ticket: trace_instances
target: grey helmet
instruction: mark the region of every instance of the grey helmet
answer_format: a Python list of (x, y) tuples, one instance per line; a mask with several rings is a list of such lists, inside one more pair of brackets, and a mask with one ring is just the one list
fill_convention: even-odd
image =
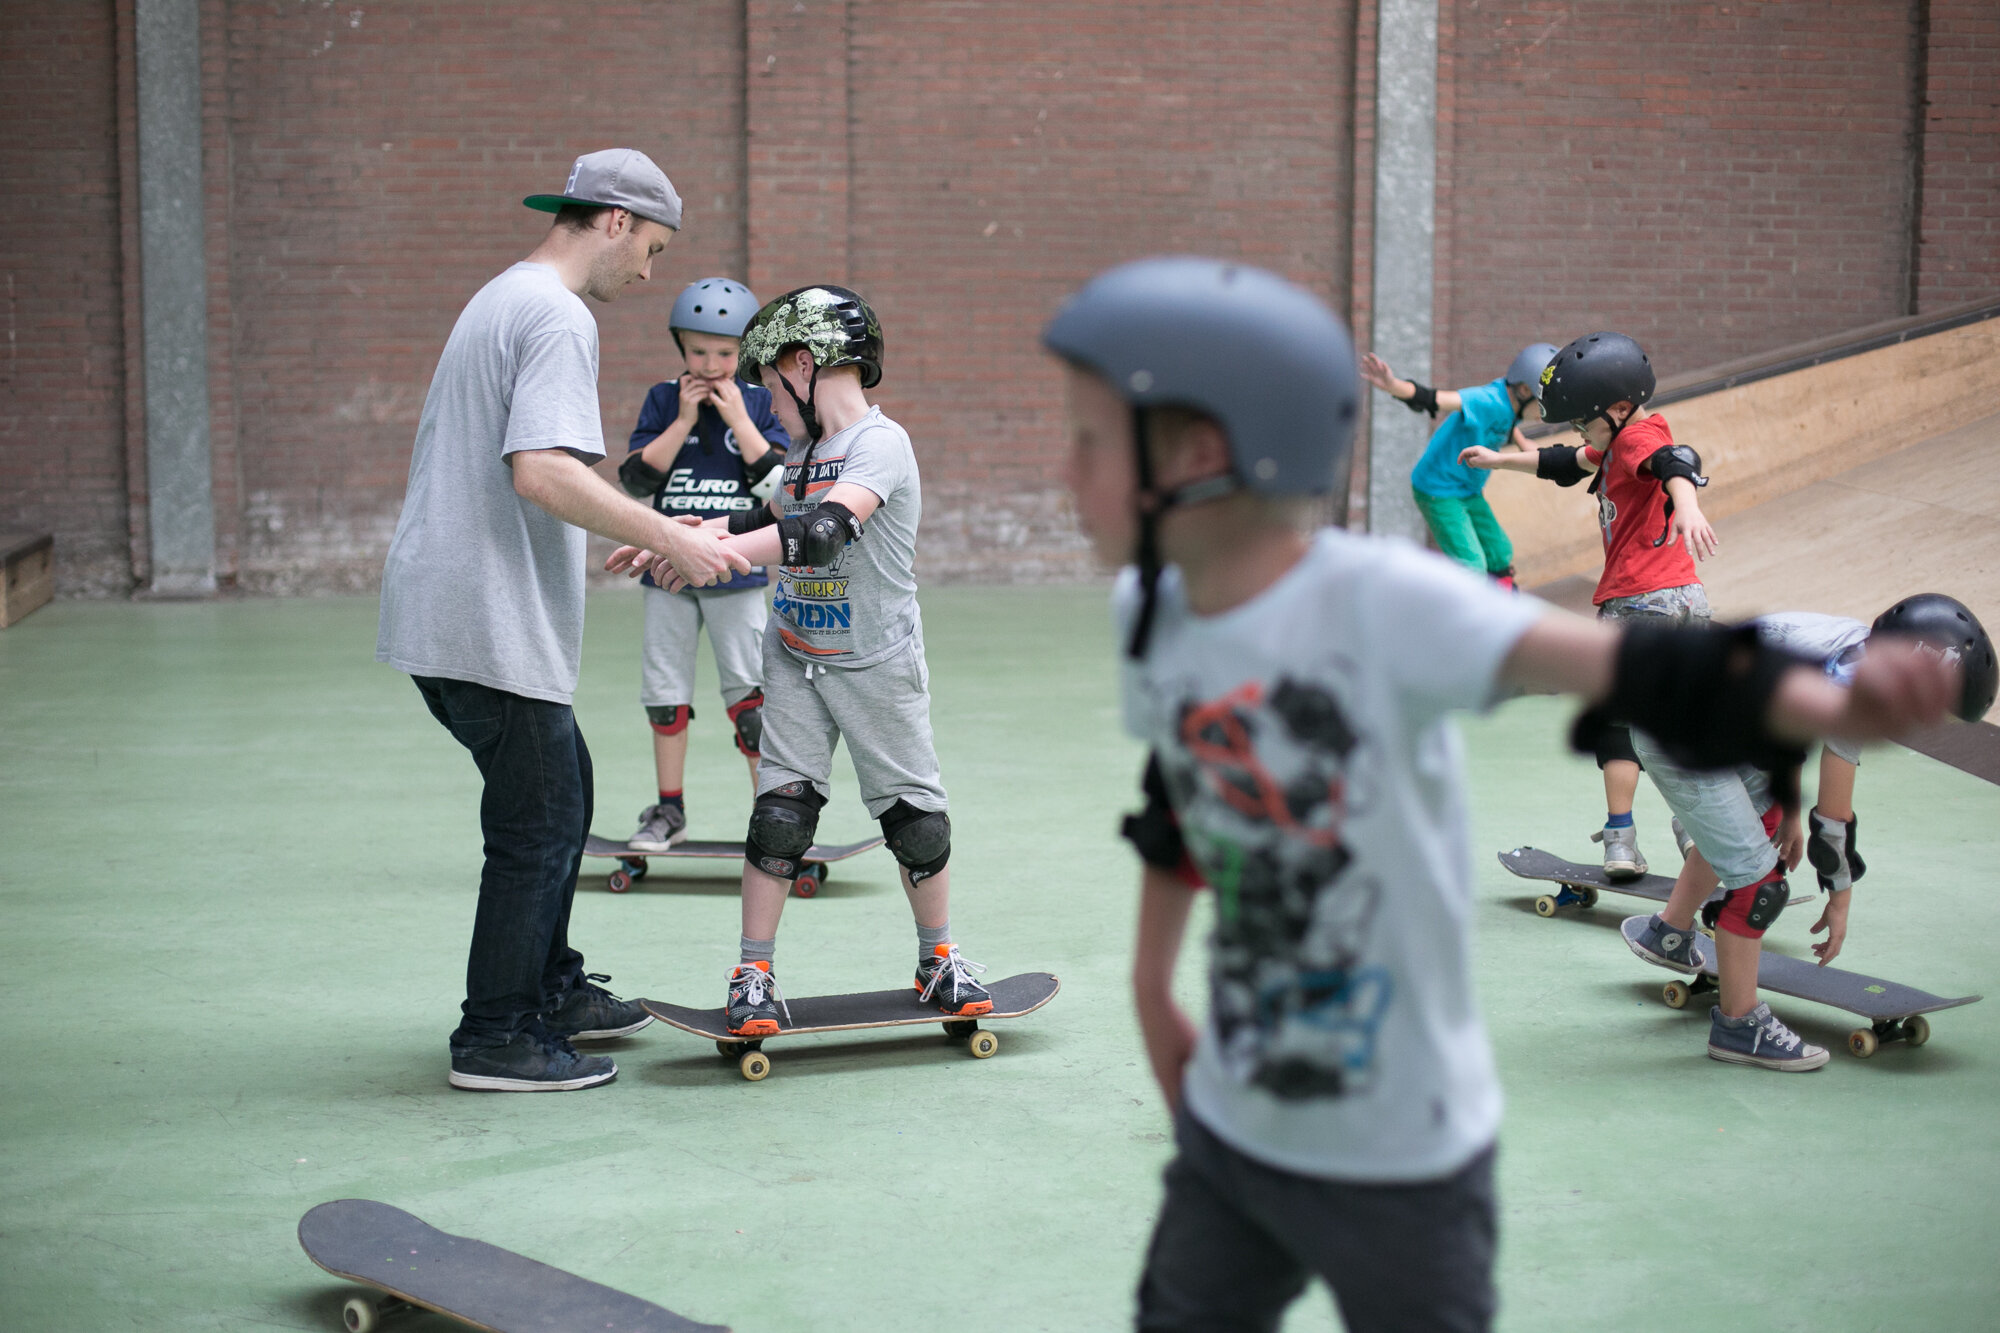
[(696, 332), (739, 338), (759, 308), (759, 303), (748, 287), (727, 278), (713, 277), (692, 282), (676, 298), (669, 316), (669, 329), (679, 347), (681, 332)]
[(1504, 376), (1505, 383), (1511, 386), (1517, 385), (1529, 387), (1538, 401), (1542, 398), (1542, 373), (1559, 352), (1560, 348), (1545, 342), (1537, 342), (1522, 349), (1512, 360)]
[(1133, 408), (1185, 406), (1217, 419), (1228, 435), (1235, 480), (1245, 488), (1269, 495), (1323, 495), (1344, 491), (1349, 473), (1360, 395), (1356, 355), (1346, 326), (1317, 296), (1271, 272), (1240, 263), (1191, 255), (1136, 260), (1101, 273), (1072, 296), (1043, 332), (1043, 343), (1058, 356), (1097, 373)]

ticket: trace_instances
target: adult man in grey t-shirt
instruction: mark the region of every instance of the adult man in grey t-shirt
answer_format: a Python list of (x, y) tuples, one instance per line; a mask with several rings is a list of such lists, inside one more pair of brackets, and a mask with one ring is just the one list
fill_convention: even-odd
[(561, 194), (530, 196), (526, 205), (558, 216), (534, 252), (487, 284), (464, 309), (444, 349), (420, 418), (406, 498), (385, 567), (377, 658), (411, 674), (432, 714), (470, 751), (485, 783), (480, 812), (486, 852), (460, 1024), (451, 1037), (451, 1084), (463, 1088), (518, 1091), (587, 1088), (616, 1076), (609, 1057), (579, 1055), (570, 1042), (624, 1036), (651, 1021), (639, 1005), (618, 1000), (585, 977), (582, 956), (567, 943), (567, 923), (592, 803), (592, 762), (571, 710), (581, 647), (586, 530), (659, 551), (689, 583), (705, 586), (749, 563), (697, 527), (683, 525), (624, 495), (590, 469), (605, 454), (597, 393), (598, 331), (582, 297), (609, 302), (633, 279), (643, 280), (681, 221), (681, 202), (664, 173), (640, 151), (616, 148), (579, 157)]

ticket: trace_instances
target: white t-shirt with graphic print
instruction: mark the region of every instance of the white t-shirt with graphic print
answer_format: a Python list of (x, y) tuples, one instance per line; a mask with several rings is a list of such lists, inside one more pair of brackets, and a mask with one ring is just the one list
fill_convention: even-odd
[[(1429, 1180), (1456, 1171), (1496, 1138), (1502, 1097), (1470, 976), (1471, 859), (1460, 740), (1449, 713), (1493, 703), (1500, 666), (1522, 633), (1546, 610), (1409, 543), (1325, 530), (1295, 567), (1251, 601), (1211, 618), (1190, 613), (1176, 569), (1163, 573), (1149, 654), (1122, 669), (1126, 727), (1157, 753), (1188, 850), (1215, 895), (1216, 927), (1210, 950), (1210, 1012), (1185, 1080), (1185, 1106), (1201, 1123), (1245, 1155), (1300, 1175), (1359, 1181)], [(1113, 598), (1122, 646), (1139, 607), (1137, 573), (1127, 569)]]

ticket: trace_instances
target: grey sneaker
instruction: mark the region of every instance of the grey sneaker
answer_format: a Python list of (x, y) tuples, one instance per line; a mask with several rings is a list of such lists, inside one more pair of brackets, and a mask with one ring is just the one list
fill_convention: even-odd
[(551, 1032), (572, 1042), (609, 1040), (629, 1035), (652, 1023), (652, 1017), (638, 1001), (621, 1000), (596, 983), (610, 981), (609, 974), (588, 974), (572, 988), (543, 1019)]
[(1644, 960), (1659, 966), (1687, 973), (1700, 972), (1707, 964), (1706, 946), (1699, 933), (1691, 928), (1684, 930), (1671, 926), (1657, 913), (1647, 918), (1645, 927), (1636, 933), (1627, 931), (1624, 936), (1631, 950)]
[(454, 1087), (471, 1090), (529, 1092), (583, 1089), (611, 1081), (618, 1074), (615, 1062), (606, 1057), (579, 1054), (568, 1041), (540, 1029), (518, 1032), (508, 1044), (452, 1054), (449, 1082)]
[(687, 820), (684, 808), (666, 804), (654, 804), (642, 809), (638, 829), (627, 842), (633, 851), (648, 852), (664, 852), (687, 837)]
[[(739, 963), (729, 970), (724, 1025), (731, 1034), (742, 1036), (774, 1035), (780, 1030), (779, 1013), (783, 1000), (769, 961), (758, 961), (753, 963)], [(789, 1013), (786, 1005), (785, 1016), (789, 1022)]]
[(1603, 844), (1603, 868), (1608, 878), (1618, 882), (1639, 878), (1647, 873), (1648, 864), (1636, 845), (1636, 826), (1616, 829), (1607, 827), (1591, 835), (1591, 841)]
[(1679, 818), (1676, 816), (1671, 819), (1671, 830), (1683, 861), (1687, 858), (1695, 846), (1693, 838), (1686, 830)]
[(1718, 1060), (1789, 1072), (1802, 1072), (1819, 1068), (1827, 1063), (1830, 1055), (1826, 1049), (1807, 1043), (1773, 1014), (1767, 1003), (1761, 1002), (1742, 1019), (1727, 1019), (1718, 1007), (1711, 1009), (1711, 1028), (1707, 1050), (1710, 1057)]

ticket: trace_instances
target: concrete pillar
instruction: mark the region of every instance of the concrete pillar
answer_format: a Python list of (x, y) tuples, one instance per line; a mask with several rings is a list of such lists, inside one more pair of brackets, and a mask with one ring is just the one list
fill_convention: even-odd
[(170, 597), (205, 596), (215, 592), (215, 541), (210, 450), (202, 163), (200, 42), (198, 0), (135, 0), (142, 329), (144, 349), (145, 418), (152, 595)]
[[(1401, 377), (1429, 382), (1432, 374), (1438, 28), (1437, 0), (1379, 0), (1377, 32), (1374, 246), (1373, 259), (1373, 347)], [(1369, 531), (1395, 533), (1421, 540), (1425, 528), (1410, 493), (1408, 477), (1432, 430), (1430, 418), (1384, 403), (1377, 394), (1369, 425)]]

